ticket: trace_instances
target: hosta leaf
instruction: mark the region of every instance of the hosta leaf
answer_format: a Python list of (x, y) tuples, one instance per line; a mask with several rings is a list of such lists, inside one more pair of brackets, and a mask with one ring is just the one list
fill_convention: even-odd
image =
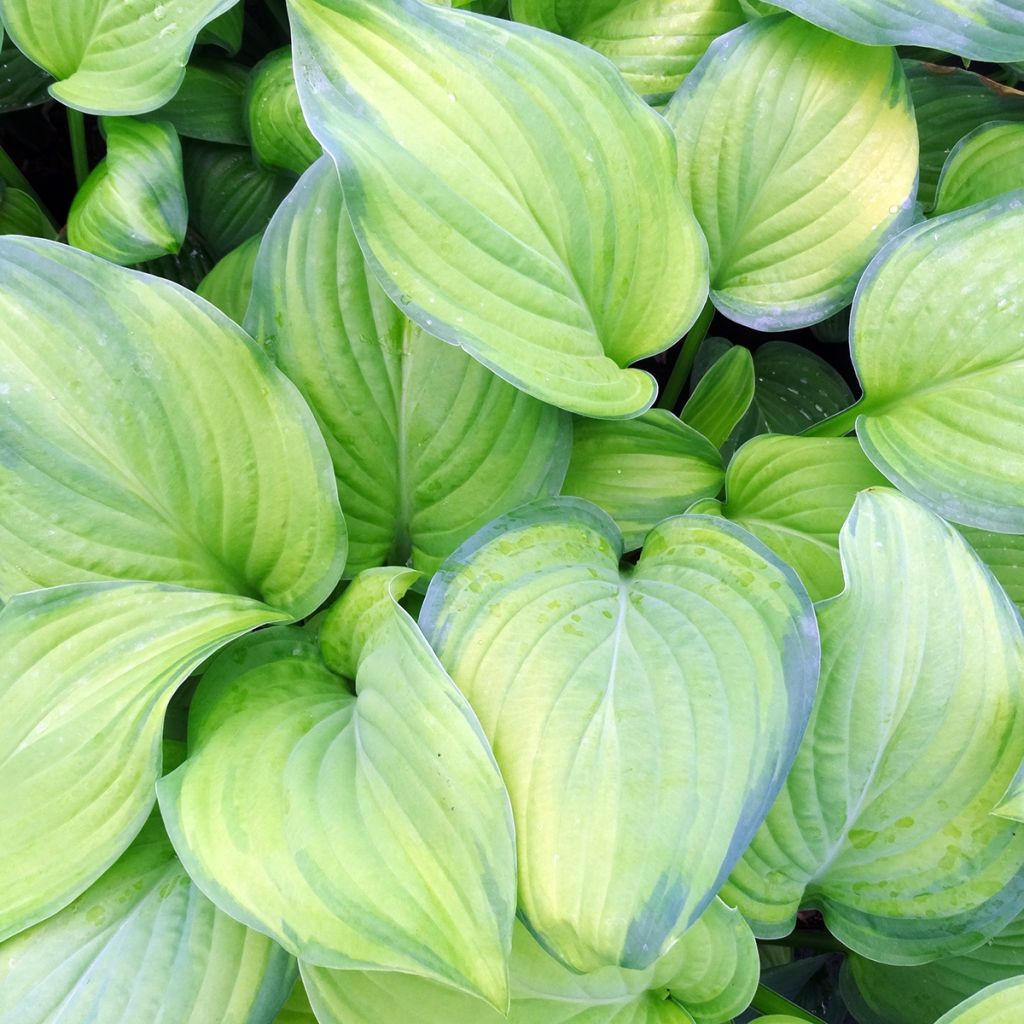
[(543, 400), (586, 416), (635, 416), (652, 404), (656, 389), (652, 377), (627, 365), (670, 346), (694, 322), (706, 299), (706, 256), (699, 230), (676, 185), (672, 140), (661, 119), (633, 94), (608, 62), (584, 47), (537, 30), (409, 0), (290, 0), (299, 91), (310, 127), (340, 168), (356, 233), (389, 294), (408, 316), (429, 332), (464, 348), (503, 377)]
[(959, 1005), (943, 1016), (936, 1024), (1016, 1024), (1020, 1019), (1021, 1006), (1024, 1002), (1024, 974), (991, 985)]
[(272, 1024), (318, 1024), (309, 1002), (301, 977), (295, 984), (289, 997), (275, 1019)]
[(839, 534), (859, 491), (887, 483), (862, 452), (854, 439), (801, 438), (778, 435), (757, 436), (741, 447), (730, 462), (726, 476), (726, 499), (720, 513), (750, 531), (796, 571), (815, 601), (837, 594), (844, 586), (839, 554)]
[(709, 439), (713, 445), (720, 448), (748, 411), (755, 395), (755, 369), (750, 350), (739, 346), (735, 346), (726, 350), (701, 377), (680, 414), (681, 420)]
[(285, 47), (268, 55), (252, 71), (246, 98), (246, 122), (254, 153), (258, 161), (268, 167), (300, 175), (323, 154), (321, 147), (307, 127), (301, 108), (292, 69), (291, 47)]
[(848, 957), (842, 979), (842, 991), (861, 1024), (932, 1024), (944, 1013), (990, 984), (1024, 973), (1024, 917), (1018, 917), (1006, 928), (980, 947), (959, 957), (943, 958), (917, 967), (896, 967), (855, 956)]
[[(643, 971), (608, 967), (585, 976), (574, 973), (548, 955), (520, 922), (516, 924), (511, 964), (512, 999), (508, 1024), (710, 1024), (719, 1024), (747, 1007), (757, 983), (758, 963), (755, 942), (742, 917), (716, 900), (667, 955)], [(305, 981), (322, 1024), (376, 1024), (383, 1020), (415, 1020), (417, 1024), (497, 1024), (506, 1019), (476, 999), (426, 979), (379, 972), (340, 972), (302, 965)]]
[(976, 552), (994, 574), (1012, 600), (1024, 611), (1024, 536), (996, 533), (964, 527), (961, 531)]
[(608, 513), (622, 532), (625, 550), (639, 549), (649, 531), (663, 519), (683, 512), (696, 500), (718, 494), (723, 481), (722, 460), (714, 444), (667, 410), (657, 409), (629, 421), (574, 419), (572, 456), (561, 493), (587, 499)]
[(935, 209), (937, 214), (952, 212), (995, 197), (1015, 189), (1024, 189), (1024, 123), (1005, 122), (985, 125), (963, 138), (952, 151), (943, 169), (938, 188)]
[(3, 827), (0, 833), (0, 939), (10, 936), (61, 909), (82, 892), (116, 860), (142, 826), (152, 806), (159, 768), (163, 713), (176, 687), (200, 661), (231, 639), (256, 626), (286, 617), (246, 598), (198, 592), (145, 583), (106, 583), (53, 588), (16, 596), (0, 613), (0, 788), (4, 795)]
[(143, 116), (143, 120), (163, 120), (172, 124), (180, 136), (201, 140), (245, 146), (249, 142), (244, 123), (244, 96), (248, 79), (248, 70), (242, 66), (223, 60), (196, 59), (188, 65), (180, 88), (171, 100), (157, 110)]
[(862, 47), (786, 15), (754, 21), (715, 42), (671, 102), (666, 115), (678, 138), (680, 182), (691, 200), (711, 251), (711, 300), (728, 318), (763, 331), (805, 326), (828, 316), (850, 302), (860, 274), (886, 237), (907, 223), (915, 190), (918, 148), (913, 115), (902, 70), (893, 49)]
[(771, 0), (775, 4), (832, 32), (871, 45), (908, 45), (951, 51), (964, 57), (987, 61), (1016, 60), (1024, 58), (1024, 2), (1020, 0), (973, 0), (968, 4), (955, 0)]
[(586, 0), (569, 4), (556, 0), (512, 0), (512, 14), (516, 19), (574, 39), (602, 53), (615, 63), (630, 86), (652, 103), (666, 102), (694, 67), (715, 38), (743, 24), (746, 19), (739, 0), (684, 0), (668, 4), (652, 0)]
[(56, 239), (56, 232), (53, 226), (36, 201), (26, 193), (16, 188), (5, 187), (0, 179), (0, 234), (15, 234)]
[(345, 210), (335, 168), (325, 158), (304, 176), (275, 218), (264, 241), (257, 266), (249, 328), (306, 396), (326, 436), (352, 537), (348, 575), (377, 564), (411, 562), (417, 568), (431, 573), (463, 540), (498, 515), (541, 494), (556, 490), (564, 475), (570, 448), (569, 417), (513, 388), (454, 346), (448, 346), (418, 329), (392, 304), (368, 271)]
[(200, 241), (193, 232), (189, 232), (181, 249), (176, 253), (136, 264), (133, 269), (177, 283), (191, 291), (195, 290), (204, 277), (209, 273), (213, 266), (213, 262)]
[(831, 932), (862, 955), (895, 964), (912, 964), (972, 949), (1003, 928), (1024, 907), (1024, 832), (990, 814), (1020, 763), (1024, 742), (1020, 711), (1024, 673), (1024, 637), (1017, 612), (956, 531), (934, 515), (891, 489), (861, 492), (840, 538), (847, 590), (817, 608), (822, 640), (822, 676), (813, 716), (785, 788), (724, 889), (723, 898), (740, 909), (761, 936), (786, 935), (800, 906), (821, 908)]
[(215, 45), (232, 55), (236, 54), (241, 47), (244, 28), (244, 0), (234, 0), (234, 6), (207, 23), (201, 32), (197, 40), (200, 44)]
[(952, 149), (960, 139), (986, 122), (1001, 120), (1024, 121), (1024, 93), (967, 70), (910, 60), (906, 60), (904, 65), (913, 102), (920, 140), (920, 181), (918, 197), (927, 210), (933, 205), (940, 173)]
[(48, 86), (52, 81), (51, 76), (29, 60), (11, 43), (0, 35), (0, 113), (6, 113), (38, 105), (46, 101), (48, 97)]
[(69, 244), (119, 264), (129, 265), (178, 251), (184, 240), (188, 218), (180, 143), (174, 127), (168, 122), (145, 123), (131, 118), (105, 118), (103, 124), (107, 141), (107, 156), (93, 170), (72, 203), (67, 226)]
[(867, 271), (858, 292), (851, 334), (851, 351), (866, 396), (857, 407), (856, 429), (859, 440), (872, 461), (898, 487), (952, 521), (1005, 533), (1024, 533), (1024, 505), (1021, 501), (1021, 482), (1024, 478), (1024, 410), (1019, 399), (1024, 387), (1024, 294), (1020, 287), (1019, 243), (1024, 227), (1024, 192), (1018, 192), (914, 227), (892, 242)]
[(51, 94), (67, 106), (93, 113), (119, 115), (140, 113), (159, 107), (173, 96), (181, 82), (186, 61), (200, 28), (233, 5), (235, 0), (101, 0), (0, 0), (0, 14), (13, 41), (30, 59), (58, 79), (50, 88)]
[(160, 805), (179, 856), (206, 893), (235, 918), (270, 935), (305, 962), (336, 967), (393, 969), (438, 979), (479, 995), (503, 1009), (507, 1004), (507, 962), (515, 904), (515, 864), (511, 814), (502, 781), (476, 719), (410, 619), (385, 590), (377, 602), (365, 600), (394, 578), (399, 597), (416, 573), (375, 569), (352, 585), (328, 619), (332, 633), (348, 632), (349, 651), (356, 659), (355, 697), (344, 680), (325, 665), (315, 644), (296, 629), (266, 630), (224, 653), (204, 675), (191, 707), (189, 761), (159, 784)]
[(316, 608), (334, 588), (345, 560), (345, 531), (326, 451), (311, 415), (292, 386), (237, 326), (178, 286), (123, 269), (56, 243), (0, 237), (0, 597), (41, 586), (100, 579), (148, 579), (256, 597), (299, 618)]
[(185, 178), (191, 219), (216, 258), (221, 259), (253, 235), (262, 232), (291, 187), (293, 179), (255, 165), (249, 148), (192, 142), (184, 145)]
[(424, 632), (481, 719), (510, 792), (518, 833), (520, 914), (544, 945), (576, 970), (648, 966), (697, 919), (752, 834), (785, 775), (804, 725), (817, 674), (817, 639), (808, 598), (793, 574), (744, 531), (713, 517), (674, 517), (652, 530), (635, 571), (620, 571), (622, 539), (607, 515), (577, 498), (538, 501), (494, 522), (457, 551), (431, 583), (420, 617)]
[(126, 1024), (143, 1011), (153, 1024), (265, 1024), (285, 997), (296, 973), (294, 960), (268, 938), (250, 930), (218, 911), (188, 878), (164, 832), (158, 815), (154, 815), (118, 861), (73, 903), (54, 916), (0, 945), (0, 1024)]
[(199, 296), (210, 302), (237, 323), (242, 323), (252, 295), (254, 269), (262, 237), (258, 233), (222, 258), (199, 284), (196, 291)]

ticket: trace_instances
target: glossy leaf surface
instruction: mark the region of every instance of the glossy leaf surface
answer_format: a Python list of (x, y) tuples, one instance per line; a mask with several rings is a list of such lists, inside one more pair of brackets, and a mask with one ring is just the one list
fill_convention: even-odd
[(267, 167), (300, 175), (321, 156), (322, 149), (307, 127), (301, 108), (292, 69), (292, 48), (286, 47), (275, 51), (263, 59), (252, 71), (245, 101), (246, 122), (254, 153), (259, 162)]
[(1004, 122), (985, 125), (964, 137), (953, 150), (943, 169), (939, 184), (935, 207), (936, 214), (944, 214), (995, 198), (1007, 192), (1024, 189), (1024, 123)]

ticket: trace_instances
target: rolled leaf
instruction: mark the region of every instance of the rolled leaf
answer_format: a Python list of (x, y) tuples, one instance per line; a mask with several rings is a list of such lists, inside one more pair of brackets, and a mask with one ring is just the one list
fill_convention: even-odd
[(242, 323), (252, 295), (254, 269), (262, 237), (258, 233), (229, 253), (215, 265), (199, 284), (196, 290), (197, 294), (215, 306), (237, 323)]
[(832, 32), (871, 45), (906, 45), (950, 51), (967, 58), (986, 61), (1024, 60), (1024, 2), (1020, 0), (973, 0), (969, 5), (955, 0), (771, 0), (775, 5), (790, 11)]
[(167, 122), (146, 123), (130, 118), (105, 118), (103, 124), (107, 141), (107, 156), (93, 170), (76, 195), (69, 214), (67, 229), (69, 244), (122, 265), (130, 265), (178, 251), (184, 240), (188, 218), (180, 141), (173, 126)]
[(936, 214), (944, 214), (967, 207), (1017, 189), (1024, 189), (1024, 123), (1004, 122), (984, 125), (963, 138), (952, 151), (943, 169), (938, 186), (935, 208)]
[(639, 970), (653, 963), (699, 917), (751, 836), (782, 782), (804, 726), (817, 675), (817, 639), (808, 597), (792, 573), (745, 531), (712, 517), (679, 515), (651, 531), (635, 571), (621, 570), (622, 536), (604, 513), (577, 498), (535, 502), (496, 521), (461, 547), (433, 579), (421, 612), (421, 627), (479, 716), (509, 788), (517, 829), (520, 915), (547, 948), (577, 972), (616, 966)]
[(622, 533), (626, 551), (641, 547), (648, 532), (664, 519), (682, 513), (697, 499), (717, 495), (724, 479), (721, 458), (715, 446), (697, 431), (666, 410), (658, 408), (630, 421), (574, 420), (572, 456), (561, 493), (586, 499), (609, 513)]
[(258, 162), (270, 168), (300, 175), (321, 156), (323, 150), (307, 127), (300, 104), (292, 69), (292, 54), (289, 46), (270, 53), (252, 70), (245, 102), (246, 123), (254, 154)]
[(918, 198), (927, 211), (932, 208), (941, 171), (951, 151), (959, 140), (985, 123), (1000, 120), (1024, 121), (1024, 93), (967, 70), (906, 59), (904, 66), (913, 103), (920, 139), (920, 181)]
[(652, 104), (666, 102), (698, 62), (714, 39), (743, 24), (746, 19), (739, 0), (688, 0), (667, 4), (652, 0), (590, 0), (569, 4), (553, 0), (512, 0), (512, 14), (515, 19), (576, 40), (602, 53), (616, 64), (629, 85)]
[(375, 565), (411, 563), (429, 574), (465, 539), (498, 515), (538, 496), (556, 491), (564, 476), (570, 449), (569, 417), (512, 387), (454, 346), (446, 345), (418, 328), (391, 302), (369, 272), (347, 216), (336, 171), (326, 157), (305, 175), (276, 215), (260, 250), (248, 327), (307, 398), (327, 440), (350, 531), (349, 576)]
[(250, 930), (218, 911), (188, 878), (164, 832), (158, 815), (154, 815), (118, 861), (71, 905), (43, 922), (0, 945), (0, 1024), (126, 1024), (141, 1007), (149, 1007), (151, 1024), (264, 1024), (282, 1002), (297, 973), (294, 960), (267, 937)]
[(3, 830), (0, 834), (0, 857), (5, 866), (0, 881), (0, 938), (8, 937), (53, 914), (79, 895), (120, 856), (144, 823), (152, 807), (160, 767), (163, 714), (174, 691), (195, 666), (229, 640), (257, 626), (286, 617), (248, 599), (143, 583), (106, 583), (54, 588), (17, 596), (0, 611), (0, 787), (4, 794)]
[(748, 411), (755, 394), (755, 372), (753, 360), (749, 350), (740, 346), (735, 346), (726, 350), (711, 366), (698, 382), (680, 414), (680, 419), (710, 440), (715, 446), (720, 448)]
[(890, 243), (868, 270), (859, 288), (852, 321), (851, 351), (866, 397), (857, 405), (856, 433), (870, 460), (899, 488), (953, 522), (1005, 533), (1024, 533), (1024, 505), (1021, 501), (1021, 482), (1024, 478), (1024, 408), (1018, 399), (1024, 388), (1024, 294), (1020, 287), (1019, 243), (1024, 227), (1024, 190), (915, 226)]
[(238, 920), (267, 933), (306, 963), (337, 967), (395, 970), (432, 978), (473, 993), (504, 1010), (508, 1002), (507, 964), (515, 906), (515, 857), (509, 800), (478, 722), (412, 622), (386, 589), (377, 596), (376, 582), (393, 580), (399, 597), (416, 573), (377, 569), (353, 583), (329, 618), (334, 652), (341, 629), (355, 662), (355, 693), (322, 660), (315, 644), (296, 629), (267, 630), (225, 652), (204, 675), (191, 707), (189, 760), (159, 783), (160, 806), (175, 846), (189, 872), (216, 903)]
[(784, 790), (723, 890), (723, 898), (743, 912), (759, 936), (782, 936), (792, 928), (799, 907), (819, 907), (831, 932), (861, 955), (894, 964), (914, 964), (973, 949), (1005, 927), (1024, 906), (1024, 831), (990, 813), (1018, 768), (1024, 748), (1024, 635), (1017, 611), (952, 526), (895, 491), (873, 490), (860, 493), (840, 540), (847, 587), (841, 595), (816, 607), (822, 640), (822, 674), (814, 713)]
[(173, 96), (182, 80), (185, 65), (199, 29), (232, 6), (236, 0), (137, 0), (131, 4), (120, 0), (0, 0), (0, 13), (10, 36), (22, 52), (57, 79), (49, 93), (67, 106), (97, 114), (124, 115), (156, 109)]
[(752, 533), (795, 570), (815, 601), (831, 597), (843, 589), (843, 574), (840, 562), (839, 536), (858, 492), (870, 487), (884, 486), (886, 481), (866, 458), (854, 438), (810, 438), (764, 435), (745, 443), (729, 463), (725, 481), (726, 499), (719, 512)]
[(531, 395), (579, 414), (601, 417), (631, 417), (651, 406), (656, 390), (652, 377), (628, 364), (668, 348), (693, 324), (706, 299), (706, 254), (699, 230), (675, 183), (676, 162), (666, 125), (626, 85), (607, 61), (584, 47), (541, 31), (410, 0), (290, 0), (299, 93), (309, 126), (339, 167), (357, 236), (390, 297), (423, 329), (465, 350)]
[(764, 332), (810, 325), (849, 304), (860, 275), (883, 241), (908, 223), (916, 185), (918, 143), (906, 82), (895, 51), (848, 42), (792, 17), (780, 16), (757, 20), (716, 41), (673, 99), (666, 114), (678, 140), (680, 180), (708, 240), (711, 262), (711, 299), (728, 318)]
[(153, 580), (258, 598), (299, 618), (315, 609), (334, 588), (345, 561), (345, 532), (327, 452), (312, 417), (296, 391), (240, 328), (184, 289), (51, 242), (0, 237), (0, 559), (0, 596), (63, 583), (104, 579)]

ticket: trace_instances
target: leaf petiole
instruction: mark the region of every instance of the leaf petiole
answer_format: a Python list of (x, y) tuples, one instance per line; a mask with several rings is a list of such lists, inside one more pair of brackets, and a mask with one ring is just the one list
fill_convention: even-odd
[(658, 408), (673, 410), (677, 404), (686, 380), (694, 364), (697, 352), (706, 336), (715, 313), (715, 308), (709, 298), (697, 319), (685, 337), (671, 374), (657, 403)]
[(820, 1018), (763, 985), (758, 986), (750, 1006), (765, 1015), (776, 1014), (784, 1014), (812, 1024), (826, 1024)]
[(68, 107), (67, 114), (69, 133), (75, 177), (78, 189), (82, 186), (90, 173), (85, 132), (84, 116), (82, 112)]
[(800, 436), (809, 437), (842, 437), (854, 430), (857, 419), (864, 410), (865, 399), (862, 397), (850, 407), (802, 431)]

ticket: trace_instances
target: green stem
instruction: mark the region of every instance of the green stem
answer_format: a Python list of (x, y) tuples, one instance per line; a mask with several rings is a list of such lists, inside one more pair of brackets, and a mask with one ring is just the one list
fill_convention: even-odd
[(864, 401), (863, 397), (852, 406), (808, 428), (802, 432), (801, 436), (812, 437), (843, 437), (854, 429), (858, 416), (863, 412)]
[(826, 1024), (820, 1018), (812, 1014), (770, 989), (762, 985), (758, 986), (750, 1006), (765, 1015), (778, 1014), (789, 1015), (810, 1024)]
[(716, 310), (709, 299), (691, 329), (687, 334), (680, 349), (674, 367), (657, 404), (659, 408), (673, 410), (677, 404), (686, 380), (692, 369), (699, 348), (706, 336)]
[(81, 188), (89, 174), (89, 166), (85, 132), (84, 114), (80, 111), (68, 107), (67, 115), (74, 170), (77, 186)]
[(850, 949), (828, 932), (808, 929), (799, 929), (787, 936), (776, 939), (764, 939), (760, 940), (762, 944), (822, 952), (848, 953)]
[(53, 226), (55, 231), (58, 227), (57, 222), (34, 188), (6, 151), (0, 146), (0, 178), (11, 187), (19, 190), (31, 197)]

